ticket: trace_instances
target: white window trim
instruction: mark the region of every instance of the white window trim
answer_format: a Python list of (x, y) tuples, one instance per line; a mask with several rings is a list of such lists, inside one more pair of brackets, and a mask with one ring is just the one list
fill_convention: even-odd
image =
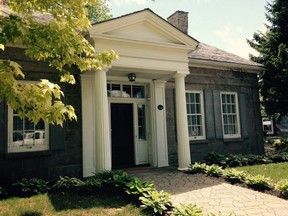
[[(49, 124), (45, 122), (44, 121), (45, 127), (45, 141), (43, 145), (25, 146), (14, 146), (13, 143), (13, 111), (11, 107), (9, 105), (8, 108), (8, 130), (7, 149), (8, 153), (20, 153), (31, 152), (44, 151), (49, 150), (50, 146), (49, 145), (49, 136), (50, 138), (49, 129)], [(22, 81), (20, 82), (27, 83), (36, 83), (38, 82), (30, 81)]]
[[(203, 91), (197, 90), (186, 90), (185, 94), (186, 93), (199, 93), (200, 95), (200, 103), (201, 113), (201, 117), (203, 132), (202, 130), (203, 134), (202, 136), (189, 136), (189, 140), (205, 140), (206, 138), (206, 130), (205, 119), (204, 102)], [(187, 100), (186, 103), (187, 105)], [(188, 112), (187, 115), (188, 117)]]
[[(223, 135), (224, 139), (237, 138), (241, 138), (241, 132), (240, 123), (239, 110), (238, 93), (236, 92), (222, 91), (224, 92), (220, 92), (221, 111), (221, 115), (222, 127)], [(222, 101), (222, 97), (223, 93), (225, 96), (226, 94), (235, 95), (235, 102), (236, 110), (237, 124), (237, 128), (238, 130), (236, 134), (224, 134), (224, 127), (223, 110)]]

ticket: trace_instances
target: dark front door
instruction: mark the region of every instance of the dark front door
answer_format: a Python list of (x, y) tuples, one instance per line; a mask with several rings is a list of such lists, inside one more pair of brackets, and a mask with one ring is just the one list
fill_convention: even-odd
[(119, 168), (130, 167), (134, 165), (134, 156), (133, 121), (133, 104), (123, 104), (111, 103), (111, 118), (112, 140), (112, 168), (114, 169)]

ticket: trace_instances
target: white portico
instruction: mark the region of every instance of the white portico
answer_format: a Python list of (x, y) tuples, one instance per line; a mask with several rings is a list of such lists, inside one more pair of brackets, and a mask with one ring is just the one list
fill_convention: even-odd
[[(185, 76), (189, 74), (187, 54), (196, 48), (198, 42), (175, 28), (170, 24), (147, 8), (146, 10), (141, 11), (94, 25), (90, 30), (90, 36), (97, 51), (113, 49), (119, 56), (119, 60), (114, 62), (111, 68), (100, 71), (92, 71), (84, 73), (81, 78), (82, 94), (83, 138), (83, 176), (89, 176), (97, 171), (146, 164), (156, 167), (168, 166), (168, 155), (165, 104), (170, 102), (165, 101), (165, 83), (169, 80), (175, 80), (177, 138), (179, 169), (184, 171), (190, 163), (190, 155), (185, 98)], [(136, 73), (136, 82), (129, 82), (127, 78), (129, 73)]]

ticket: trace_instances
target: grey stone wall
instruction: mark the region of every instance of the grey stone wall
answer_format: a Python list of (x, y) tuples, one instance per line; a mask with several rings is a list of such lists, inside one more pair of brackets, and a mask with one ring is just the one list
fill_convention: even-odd
[[(213, 151), (225, 154), (250, 154), (248, 153), (258, 154), (263, 153), (264, 149), (263, 144), (263, 139), (258, 92), (258, 80), (255, 74), (236, 71), (229, 71), (200, 68), (190, 68), (190, 75), (185, 78), (186, 90), (202, 90), (204, 94), (204, 106), (206, 129), (206, 139), (204, 140), (190, 141), (191, 160), (193, 162), (202, 160), (204, 156)], [(241, 127), (241, 138), (237, 139), (225, 139), (222, 137), (217, 136), (217, 132), (222, 126), (217, 121), (215, 117), (214, 104), (216, 103), (214, 95), (220, 94), (220, 91), (229, 91), (238, 93), (240, 121)], [(170, 165), (177, 165), (178, 161), (177, 152), (177, 143), (175, 119), (175, 114), (174, 83), (171, 79), (166, 86), (166, 101), (167, 123), (168, 147), (169, 161)]]
[[(75, 85), (65, 84), (66, 85), (60, 84), (65, 95), (65, 103), (73, 106), (78, 117), (77, 121), (66, 121), (64, 124), (64, 133), (51, 134), (51, 129), (50, 132), (51, 137), (49, 141), (55, 140), (58, 142), (62, 142), (60, 148), (53, 148), (53, 143), (50, 143), (50, 150), (46, 152), (35, 152), (11, 154), (7, 154), (7, 152), (0, 152), (0, 174), (1, 172), (0, 184), (8, 184), (24, 177), (29, 178), (35, 177), (53, 181), (58, 179), (60, 175), (65, 176), (82, 177), (82, 130), (81, 107), (81, 95), (80, 76), (78, 71), (75, 68), (70, 70), (74, 74), (77, 83)], [(12, 48), (6, 47), (5, 52), (0, 52), (0, 58), (15, 59), (21, 65), (26, 77), (26, 80), (37, 80), (45, 78), (58, 83), (59, 79), (57, 72), (46, 63), (40, 62), (35, 62), (24, 56), (24, 50), (19, 48)], [(0, 145), (7, 145), (7, 143), (0, 143)], [(1, 131), (0, 133), (7, 133), (7, 131)]]

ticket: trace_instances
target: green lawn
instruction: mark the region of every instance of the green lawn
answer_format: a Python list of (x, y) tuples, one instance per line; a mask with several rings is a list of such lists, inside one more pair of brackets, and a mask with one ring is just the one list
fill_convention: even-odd
[(240, 167), (236, 167), (236, 169), (240, 171), (244, 171), (250, 174), (255, 175), (259, 175), (257, 174), (263, 175), (272, 179), (273, 183), (277, 183), (279, 180), (284, 179), (288, 179), (288, 162), (284, 163), (277, 163), (261, 165), (248, 166)]
[(121, 216), (137, 216), (144, 215), (140, 210), (140, 209), (130, 204), (124, 200), (120, 197), (114, 196), (99, 197), (88, 195), (76, 195), (49, 194), (41, 194), (43, 195), (38, 195), (27, 198), (12, 198), (0, 200), (0, 215), (3, 216), (39, 216), (43, 215), (48, 216), (71, 216), (90, 216), (94, 215)]

